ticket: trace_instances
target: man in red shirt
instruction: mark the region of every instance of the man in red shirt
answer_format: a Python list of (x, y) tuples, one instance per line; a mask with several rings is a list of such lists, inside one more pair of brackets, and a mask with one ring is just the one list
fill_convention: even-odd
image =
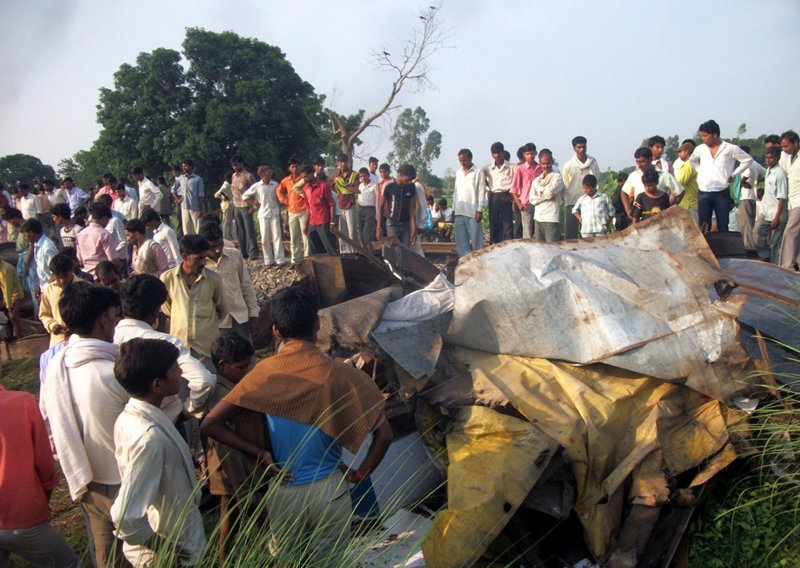
[(77, 567), (78, 559), (67, 543), (48, 522), (50, 515), (49, 499), (52, 491), (58, 483), (58, 479), (46, 429), (34, 396), (26, 392), (8, 391), (0, 387), (0, 504), (0, 566), (4, 566), (10, 553), (18, 554), (34, 566)]
[(332, 242), (332, 237), (329, 227), (335, 224), (334, 217), (335, 205), (328, 184), (322, 179), (315, 178), (313, 166), (306, 166), (303, 171), (306, 182), (302, 189), (309, 207), (310, 214), (308, 228), (308, 235), (313, 255), (325, 252), (332, 255), (337, 254)]

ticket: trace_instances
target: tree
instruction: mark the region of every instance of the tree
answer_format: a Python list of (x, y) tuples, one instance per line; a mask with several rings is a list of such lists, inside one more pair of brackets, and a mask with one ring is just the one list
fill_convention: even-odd
[(52, 166), (43, 164), (39, 158), (26, 154), (12, 154), (0, 157), (0, 181), (10, 188), (19, 183), (27, 183), (33, 185), (45, 178), (53, 179), (56, 176)]
[(115, 74), (113, 89), (101, 89), (97, 118), (103, 129), (91, 148), (63, 161), (60, 168), (85, 184), (107, 169), (124, 176), (140, 164), (152, 178), (168, 171), (170, 165), (189, 157), (195, 162), (197, 171), (211, 185), (220, 182), (230, 168), (230, 157), (240, 153), (249, 165), (271, 164), (278, 172), (291, 156), (305, 157), (321, 152), (323, 143), (306, 117), (321, 115), (321, 104), (312, 86), (300, 78), (278, 48), (251, 38), (243, 38), (232, 32), (217, 33), (190, 27), (183, 44), (183, 60), (177, 51), (161, 48), (138, 56), (135, 65), (123, 64)]
[[(378, 69), (388, 73), (393, 77), (384, 105), (368, 115), (362, 109), (355, 115), (344, 116), (329, 108), (324, 109), (322, 122), (315, 122), (318, 131), (326, 138), (335, 142), (343, 153), (352, 159), (355, 147), (360, 143), (359, 137), (381, 117), (386, 113), (399, 107), (393, 103), (407, 83), (421, 92), (430, 85), (429, 74), (429, 58), (447, 45), (449, 31), (442, 28), (439, 16), (438, 6), (429, 6), (427, 10), (418, 15), (420, 22), (409, 40), (398, 50), (393, 49), (397, 55), (393, 55), (383, 47), (372, 53), (372, 59)], [(357, 121), (353, 118), (359, 115), (361, 119)]]
[(430, 122), (424, 110), (419, 106), (414, 109), (406, 108), (397, 118), (391, 138), (394, 148), (386, 158), (395, 168), (402, 164), (412, 164), (423, 179), (430, 174), (430, 166), (433, 160), (440, 156), (441, 150), (442, 134), (435, 129), (428, 133)]

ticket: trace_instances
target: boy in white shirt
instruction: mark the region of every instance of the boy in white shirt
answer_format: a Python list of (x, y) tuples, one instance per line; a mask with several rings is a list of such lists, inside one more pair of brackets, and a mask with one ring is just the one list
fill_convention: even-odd
[(584, 195), (577, 200), (573, 210), (573, 214), (580, 224), (581, 238), (604, 236), (608, 233), (608, 226), (610, 221), (614, 216), (614, 209), (609, 198), (597, 190), (598, 182), (597, 177), (589, 173), (583, 178), (582, 185)]
[(266, 266), (284, 265), (288, 262), (283, 251), (280, 209), (280, 205), (276, 192), (278, 185), (273, 179), (273, 171), (268, 167), (263, 165), (258, 167), (257, 171), (260, 181), (252, 185), (242, 194), (242, 198), (250, 202), (255, 201), (259, 207), (258, 214), (262, 245), (264, 262)]
[(783, 236), (787, 220), (788, 178), (783, 169), (778, 165), (781, 155), (780, 149), (776, 147), (770, 147), (765, 150), (765, 162), (767, 166), (764, 184), (764, 193), (759, 206), (752, 235), (759, 256), (762, 260), (774, 263), (779, 263)]
[[(377, 220), (376, 209), (378, 185), (372, 181), (372, 177), (368, 168), (361, 168), (359, 171), (359, 193), (357, 199), (359, 210), (359, 230), (362, 240), (362, 244), (367, 248), (375, 239)], [(377, 160), (375, 165), (377, 169)]]
[(202, 519), (198, 506), (200, 493), (189, 448), (161, 407), (163, 399), (179, 394), (183, 381), (178, 360), (179, 350), (166, 340), (135, 338), (120, 345), (118, 358), (114, 366), (115, 379), (131, 397), (117, 419), (114, 429), (115, 454), (121, 478), (121, 486), (111, 509), (111, 516), (117, 529), (116, 535), (124, 541), (123, 550), (126, 558), (135, 566), (148, 566), (158, 563), (192, 565), (197, 563), (206, 543)]

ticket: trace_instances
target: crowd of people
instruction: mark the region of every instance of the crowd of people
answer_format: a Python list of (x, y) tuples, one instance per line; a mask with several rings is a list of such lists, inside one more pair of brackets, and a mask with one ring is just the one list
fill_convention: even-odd
[[(260, 311), (245, 259), (262, 259), (266, 266), (297, 264), (310, 254), (349, 252), (389, 235), (420, 252), (419, 235), (432, 231), (454, 236), (459, 257), (483, 246), (482, 214), (488, 206), (490, 243), (523, 237), (551, 243), (564, 238), (598, 238), (676, 206), (689, 210), (702, 230), (728, 231), (734, 204), (745, 245), (765, 259), (796, 270), (800, 235), (800, 141), (794, 131), (768, 137), (764, 167), (753, 160), (747, 150), (722, 140), (715, 121), (700, 124), (701, 145), (685, 139), (673, 164), (664, 157), (665, 140), (657, 135), (634, 153), (635, 171), (618, 176), (616, 192), (610, 197), (598, 190), (600, 169), (581, 135), (572, 140), (574, 154), (559, 170), (552, 152), (529, 142), (518, 149), (516, 164), (500, 142), (490, 145), (492, 163), (478, 168), (469, 149), (459, 150), (452, 209), (429, 193), (411, 165), (400, 165), (393, 178), (390, 166), (373, 158), (356, 172), (343, 154), (331, 173), (321, 158), (305, 166), (292, 159), (279, 183), (270, 167), (261, 165), (252, 176), (239, 155), (231, 159), (232, 172), (216, 193), (222, 214), (204, 213), (204, 183), (189, 159), (176, 167), (170, 188), (162, 176), (153, 184), (139, 167), (131, 171), (136, 189), (109, 173), (88, 193), (70, 180), (44, 181), (38, 193), (22, 182), (12, 193), (0, 192), (1, 238), (17, 244), (18, 266), (0, 260), (2, 296), (14, 335), (20, 333), (19, 308), (26, 292), (33, 298), (36, 314), (50, 336), (50, 348), (40, 356), (41, 399), (0, 388), (0, 561), (14, 551), (36, 565), (73, 566), (77, 556), (49, 524), (49, 496), (58, 482), (52, 457), (56, 453), (71, 496), (84, 510), (94, 565), (145, 565), (168, 549), (190, 564), (206, 549), (206, 537), (199, 509), (198, 463), (208, 469), (210, 493), (220, 499), (220, 556), (224, 560), (241, 494), (251, 495), (257, 470), (278, 478), (268, 500), (273, 556), (313, 528), (313, 554), (328, 555), (349, 529), (351, 506), (347, 483), (368, 483), (393, 437), (383, 409), (383, 395), (368, 375), (320, 353), (314, 344), (319, 325), (315, 295), (299, 286), (283, 289), (271, 298), (272, 330), (279, 351), (256, 365), (252, 342)], [(342, 463), (342, 447), (355, 453), (371, 433), (369, 448), (357, 468)], [(282, 243), (286, 224), (290, 242), (288, 259)], [(261, 233), (259, 252), (254, 213)]]

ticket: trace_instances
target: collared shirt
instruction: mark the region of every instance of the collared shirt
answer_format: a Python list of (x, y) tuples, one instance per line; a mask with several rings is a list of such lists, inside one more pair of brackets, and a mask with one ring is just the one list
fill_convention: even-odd
[(360, 183), (359, 186), (358, 205), (362, 207), (376, 207), (376, 199), (377, 185), (371, 182), (368, 184)]
[(231, 186), (232, 202), (235, 207), (246, 207), (246, 203), (243, 198), (243, 195), (247, 189), (253, 185), (257, 180), (251, 173), (246, 170), (242, 170), (241, 172), (233, 172), (231, 180)]
[(113, 235), (95, 221), (90, 221), (88, 225), (76, 236), (76, 248), (77, 256), (79, 261), (86, 271), (94, 275), (94, 271), (97, 264), (104, 260), (112, 261), (118, 258), (117, 252), (116, 239)]
[(486, 181), (484, 172), (473, 164), (467, 171), (460, 167), (456, 173), (455, 180), (455, 187), (453, 196), (454, 208), (456, 216), (460, 215), (474, 217), (477, 212), (482, 212), (486, 205)]
[(204, 196), (204, 184), (202, 178), (193, 173), (189, 176), (183, 175), (179, 177), (180, 185), (180, 190), (184, 199), (182, 204), (185, 209), (192, 211), (202, 211), (202, 199)]
[(22, 215), (25, 220), (36, 218), (38, 214), (42, 213), (41, 201), (40, 201), (39, 196), (29, 193), (27, 196), (18, 196), (18, 207)]
[[(788, 200), (788, 179), (786, 174), (780, 166), (776, 165), (766, 170), (764, 185), (764, 193), (760, 205), (760, 216), (766, 220), (771, 221), (777, 213), (779, 199)], [(785, 214), (788, 208), (784, 207), (783, 212)]]
[(487, 190), (495, 193), (508, 192), (511, 188), (513, 181), (516, 167), (508, 161), (503, 161), (505, 162), (498, 167), (494, 161), (484, 167), (483, 171), (487, 186)]
[(788, 178), (788, 192), (789, 210), (800, 207), (800, 151), (793, 155), (783, 154), (781, 160), (781, 166)]
[(220, 327), (227, 329), (233, 327), (233, 323), (245, 324), (252, 318), (256, 318), (260, 315), (256, 296), (248, 270), (241, 254), (237, 249), (224, 247), (218, 262), (208, 259), (206, 267), (219, 274), (222, 284), (222, 290), (227, 313), (220, 323)]
[[(689, 159), (698, 167), (698, 183), (700, 191), (709, 192), (728, 191), (730, 178), (736, 174), (741, 174), (750, 167), (753, 158), (735, 145), (722, 140), (717, 150), (716, 156), (712, 156), (710, 148), (704, 144), (697, 146)], [(740, 165), (734, 169), (735, 161), (739, 161)]]
[(167, 287), (168, 297), (161, 309), (170, 319), (170, 334), (179, 338), (192, 349), (202, 355), (210, 357), (212, 343), (219, 335), (219, 320), (217, 316), (217, 308), (219, 307), (224, 319), (225, 314), (222, 284), (219, 275), (205, 267), (190, 289), (179, 265), (161, 275), (161, 279)]
[(379, 175), (376, 171), (375, 173), (369, 173), (370, 184), (371, 183), (377, 185), (375, 186), (379, 185), (381, 180)]
[(576, 201), (573, 209), (573, 213), (578, 213), (581, 217), (581, 234), (585, 236), (591, 234), (603, 234), (607, 233), (608, 220), (614, 217), (614, 209), (609, 197), (597, 190), (593, 196), (585, 194)]
[(149, 207), (158, 212), (160, 212), (160, 208), (162, 199), (163, 198), (161, 190), (152, 183), (149, 179), (145, 177), (138, 183), (139, 195), (139, 212), (140, 214), (145, 207)]
[(531, 204), (535, 206), (534, 215), (534, 220), (541, 222), (558, 223), (560, 218), (560, 205), (561, 197), (564, 187), (562, 176), (558, 171), (554, 170), (547, 174), (543, 173), (532, 181), (529, 199)]
[(674, 171), (668, 160), (663, 156), (658, 159), (652, 160), (651, 164), (656, 170), (664, 172), (673, 173)]
[(58, 485), (58, 479), (46, 427), (34, 396), (26, 392), (6, 390), (0, 385), (0, 480), (0, 504), (0, 530), (7, 531), (31, 528), (47, 520), (50, 516), (47, 493)]
[(125, 217), (119, 212), (112, 209), (112, 214), (107, 225), (106, 225), (105, 230), (113, 235), (115, 239), (115, 244), (118, 258), (124, 259), (128, 259), (127, 250), (127, 242), (124, 231), (124, 227)]
[(10, 310), (13, 306), (15, 302), (24, 299), (24, 290), (19, 275), (14, 266), (0, 258), (0, 290), (5, 307)]
[(166, 256), (169, 268), (174, 268), (179, 263), (181, 258), (178, 240), (174, 229), (161, 222), (159, 226), (153, 231), (153, 240), (160, 245)]
[(150, 274), (159, 276), (169, 268), (167, 258), (165, 253), (161, 246), (147, 238), (141, 246), (134, 246), (132, 250), (131, 269), (134, 274)]
[[(670, 195), (676, 196), (684, 193), (684, 189), (671, 173), (656, 170), (659, 176), (658, 186), (659, 190)], [(644, 186), (642, 182), (643, 170), (637, 169), (630, 173), (628, 178), (623, 186), (622, 191), (633, 198), (644, 192)]]
[(76, 187), (73, 187), (67, 191), (66, 190), (66, 195), (71, 212), (74, 214), (77, 209), (86, 202), (89, 198), (89, 194), (80, 188)]
[(117, 199), (113, 204), (113, 209), (123, 215), (124, 219), (127, 221), (138, 217), (138, 203), (131, 197), (127, 196), (123, 199)]
[(600, 179), (600, 170), (596, 160), (590, 156), (586, 156), (585, 161), (581, 162), (575, 154), (571, 159), (566, 162), (562, 169), (562, 177), (565, 188), (564, 191), (564, 201), (567, 206), (575, 204), (584, 194), (582, 183), (585, 176), (591, 174)]
[(258, 217), (262, 219), (280, 218), (280, 204), (276, 194), (278, 183), (273, 180), (268, 183), (260, 181), (250, 186), (242, 195), (243, 199), (252, 198), (260, 204), (258, 211)]
[(325, 181), (315, 180), (311, 183), (306, 183), (303, 187), (303, 191), (310, 210), (309, 225), (319, 225), (331, 223), (331, 218), (330, 208), (335, 204), (329, 187)]
[(53, 242), (45, 235), (41, 235), (39, 239), (34, 245), (34, 259), (36, 263), (36, 271), (40, 286), (42, 287), (49, 282), (52, 273), (49, 267), (49, 263), (58, 252), (57, 248)]
[(39, 319), (47, 332), (51, 335), (50, 340), (50, 347), (65, 341), (66, 337), (64, 333), (58, 334), (53, 333), (53, 329), (58, 325), (66, 327), (59, 310), (58, 303), (64, 289), (55, 282), (50, 282), (43, 286), (41, 296), (39, 308)]
[(529, 205), (530, 199), (529, 197), (532, 181), (542, 173), (542, 169), (540, 165), (536, 164), (532, 166), (525, 162), (517, 166), (515, 172), (510, 193), (517, 196), (523, 206)]
[(685, 209), (693, 210), (697, 210), (698, 206), (698, 194), (697, 171), (689, 160), (681, 163), (680, 167), (676, 169), (676, 179), (680, 185), (684, 188), (685, 194), (682, 200), (680, 201), (679, 206)]
[(295, 186), (303, 179), (301, 175), (294, 176), (288, 175), (282, 179), (276, 191), (276, 194), (279, 200), (287, 209), (288, 213), (299, 213), (308, 210), (308, 205), (302, 190), (302, 185), (295, 190)]

